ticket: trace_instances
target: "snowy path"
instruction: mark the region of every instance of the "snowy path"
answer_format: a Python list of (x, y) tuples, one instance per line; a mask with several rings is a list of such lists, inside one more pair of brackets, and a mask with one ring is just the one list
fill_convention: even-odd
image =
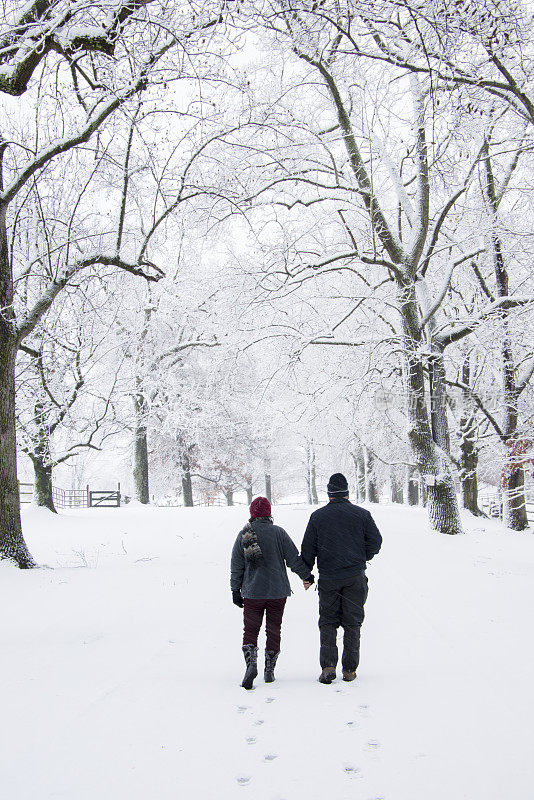
[[(0, 565), (0, 601), (5, 611), (0, 627), (3, 647), (0, 755), (1, 796), (14, 800), (95, 800), (169, 800), (173, 798), (281, 800), (531, 800), (534, 772), (531, 765), (533, 700), (531, 622), (534, 593), (534, 536), (503, 533), (494, 522), (472, 520), (468, 536), (452, 538), (427, 533), (424, 512), (384, 506), (373, 511), (385, 538), (383, 552), (369, 567), (370, 592), (362, 638), (362, 663), (355, 683), (318, 684), (317, 594), (292, 580), (295, 593), (288, 603), (276, 682), (267, 686), (260, 677), (251, 693), (242, 689), (241, 612), (232, 605), (228, 585), (229, 551), (245, 509), (164, 510), (152, 509), (93, 510), (54, 518), (43, 512), (27, 511), (26, 529), (32, 552), (55, 569), (22, 573), (6, 564)], [(279, 508), (274, 515), (299, 544), (308, 514), (305, 509)]]

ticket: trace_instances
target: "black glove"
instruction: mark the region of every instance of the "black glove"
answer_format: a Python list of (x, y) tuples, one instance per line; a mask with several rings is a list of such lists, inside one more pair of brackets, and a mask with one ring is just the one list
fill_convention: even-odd
[(232, 591), (232, 597), (233, 603), (237, 606), (241, 608), (243, 608), (244, 604), (240, 591)]
[(314, 575), (312, 574), (307, 578), (303, 580), (311, 584), (314, 584), (315, 580)]

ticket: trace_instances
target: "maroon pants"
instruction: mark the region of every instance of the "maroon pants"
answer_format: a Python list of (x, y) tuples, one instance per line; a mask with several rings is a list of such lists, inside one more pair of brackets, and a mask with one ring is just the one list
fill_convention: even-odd
[(258, 635), (262, 626), (264, 611), (266, 616), (266, 650), (278, 653), (280, 649), (281, 627), (285, 605), (287, 597), (275, 599), (254, 599), (244, 598), (244, 624), (243, 645), (252, 645), (257, 646)]

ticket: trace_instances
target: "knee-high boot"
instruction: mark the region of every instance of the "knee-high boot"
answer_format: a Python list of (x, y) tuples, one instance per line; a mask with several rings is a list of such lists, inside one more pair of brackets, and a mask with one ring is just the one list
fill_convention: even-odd
[(241, 684), (244, 689), (252, 689), (254, 680), (257, 676), (258, 672), (257, 669), (257, 661), (258, 647), (253, 645), (243, 645), (242, 650), (245, 658), (246, 668), (245, 675)]
[(265, 665), (264, 678), (265, 682), (272, 682), (275, 680), (274, 671), (279, 652), (269, 651), (265, 651)]

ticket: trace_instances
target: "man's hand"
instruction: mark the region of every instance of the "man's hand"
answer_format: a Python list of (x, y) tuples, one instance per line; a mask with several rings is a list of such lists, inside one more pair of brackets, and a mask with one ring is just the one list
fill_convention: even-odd
[(303, 580), (303, 585), (305, 590), (308, 590), (310, 587), (314, 582), (314, 576), (310, 575), (309, 579)]

